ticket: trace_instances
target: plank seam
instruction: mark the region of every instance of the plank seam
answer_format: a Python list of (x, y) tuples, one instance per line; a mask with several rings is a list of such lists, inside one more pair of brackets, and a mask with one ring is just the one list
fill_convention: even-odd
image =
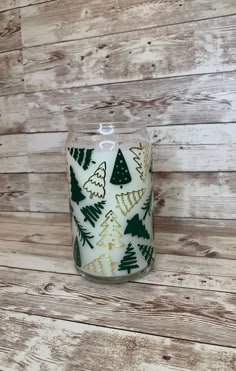
[[(189, 290), (207, 291), (211, 292), (213, 291), (217, 293), (222, 293), (231, 294), (236, 296), (236, 292), (234, 291), (217, 290), (213, 289), (205, 288), (195, 288), (181, 285), (181, 286), (163, 284), (159, 283), (157, 284), (150, 282), (144, 282), (137, 280), (131, 280), (130, 283), (146, 285), (159, 286), (164, 287), (168, 287), (180, 289), (184, 289), (185, 288)], [(26, 268), (4, 265), (0, 264), (0, 268), (6, 268), (10, 270), (15, 270), (26, 271), (44, 273), (51, 273), (56, 275), (71, 276), (78, 276), (82, 278), (82, 275), (77, 271), (74, 273), (69, 273), (57, 272), (49, 270), (46, 271), (41, 269)], [(227, 278), (232, 278), (232, 280), (236, 280), (236, 276), (235, 278), (231, 276), (219, 276), (212, 274), (210, 275), (214, 277)], [(185, 273), (183, 272), (182, 274), (190, 275), (195, 276), (202, 276), (202, 274), (193, 274)], [(159, 271), (164, 272), (170, 272), (172, 273), (176, 271), (168, 271), (161, 269), (159, 269)], [(71, 263), (73, 267), (73, 263), (71, 259)], [(208, 258), (209, 260), (212, 258)], [(223, 260), (227, 260), (229, 259), (225, 259)], [(170, 254), (165, 254), (168, 255)]]
[[(161, 80), (182, 78), (183, 79), (187, 77), (204, 76), (209, 75), (207, 76), (218, 75), (231, 74), (236, 73), (236, 69), (235, 69), (228, 71), (214, 72), (200, 73), (180, 75), (162, 76), (164, 77), (138, 79), (121, 81), (111, 82), (107, 82), (96, 84), (89, 84), (75, 87), (58, 88), (54, 89), (40, 90), (20, 92), (18, 94), (26, 93), (24, 95), (37, 93), (54, 91), (61, 90), (90, 88), (100, 86), (106, 86), (122, 84), (135, 83), (140, 82), (153, 81), (157, 81)], [(23, 75), (26, 76), (24, 75), (30, 74), (23, 71)], [(3, 96), (12, 95), (10, 94), (6, 94), (4, 95), (0, 95), (0, 97)], [(30, 72), (33, 73), (35, 72)]]
[[(114, 33), (98, 35), (94, 36), (81, 38), (64, 40), (65, 41), (60, 41), (52, 43), (38, 44), (36, 44), (31, 46), (27, 46), (21, 45), (23, 46), (23, 50), (48, 45), (56, 45), (69, 42), (96, 39), (100, 39), (104, 37), (114, 36), (119, 35), (125, 34), (134, 33), (138, 31), (147, 31), (155, 29), (158, 29), (166, 27), (173, 27), (179, 25), (196, 23), (209, 20), (220, 19), (228, 17), (235, 17), (236, 13), (232, 13), (232, 14), (213, 17), (207, 18), (201, 18), (196, 20), (180, 22), (167, 24), (164, 25), (147, 27), (134, 29), (126, 31), (122, 31)], [(34, 6), (38, 4), (33, 4), (30, 6)]]

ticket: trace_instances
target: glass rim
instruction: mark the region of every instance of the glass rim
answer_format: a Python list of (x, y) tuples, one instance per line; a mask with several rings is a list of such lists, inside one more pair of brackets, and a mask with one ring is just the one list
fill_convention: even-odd
[(139, 131), (146, 130), (147, 126), (142, 121), (138, 122), (100, 122), (100, 121), (96, 123), (73, 124), (69, 124), (68, 129), (69, 133), (75, 133), (85, 135), (91, 135), (93, 134), (98, 135), (125, 134), (134, 134), (134, 133)]

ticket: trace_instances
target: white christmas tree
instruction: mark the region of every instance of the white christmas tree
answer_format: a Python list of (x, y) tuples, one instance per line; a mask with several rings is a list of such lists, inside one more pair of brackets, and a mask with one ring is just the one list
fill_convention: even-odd
[(122, 214), (126, 216), (129, 211), (137, 204), (143, 196), (145, 192), (145, 188), (139, 190), (126, 193), (123, 193), (116, 195), (117, 206), (115, 207), (118, 207), (122, 213)]
[(90, 193), (90, 198), (92, 199), (93, 197), (104, 198), (106, 193), (105, 187), (106, 185), (106, 180), (105, 182), (106, 174), (106, 163), (104, 162), (100, 164), (100, 165), (96, 170), (93, 175), (89, 177), (89, 178), (85, 183), (83, 187), (86, 191)]
[(137, 163), (138, 167), (136, 167), (136, 169), (140, 175), (141, 180), (145, 181), (147, 175), (148, 169), (148, 164), (149, 150), (149, 146), (146, 144), (144, 144), (140, 143), (139, 147), (134, 147), (130, 148), (130, 151), (136, 156), (132, 159)]
[(107, 274), (114, 273), (115, 267), (117, 265), (115, 261), (114, 263), (109, 255), (104, 253), (95, 259), (84, 266), (83, 265), (83, 269), (89, 272), (94, 273), (98, 273)]
[(98, 246), (103, 246), (109, 248), (107, 249), (112, 249), (112, 247), (121, 247), (125, 246), (121, 239), (122, 235), (119, 230), (121, 226), (117, 220), (117, 216), (115, 214), (111, 209), (105, 216), (105, 221), (100, 226), (104, 228), (103, 229), (99, 235), (101, 238), (97, 243)]

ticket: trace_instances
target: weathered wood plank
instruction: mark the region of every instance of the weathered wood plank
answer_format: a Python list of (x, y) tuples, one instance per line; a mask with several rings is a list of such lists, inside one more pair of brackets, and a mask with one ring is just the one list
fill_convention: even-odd
[[(37, 211), (41, 210), (47, 211), (51, 211), (54, 209), (55, 212), (67, 212), (69, 208), (68, 193), (68, 186), (65, 175), (64, 177), (62, 173), (58, 176), (62, 178), (62, 180), (56, 184), (55, 181), (57, 174), (29, 174), (30, 190), (30, 211)], [(50, 194), (50, 197), (45, 197), (45, 190), (43, 186), (44, 183), (47, 184), (47, 192)], [(49, 189), (53, 189), (53, 192), (48, 192)], [(61, 201), (59, 206), (58, 201), (59, 198)]]
[[(168, 127), (149, 128), (149, 132), (154, 144), (153, 150), (154, 162), (154, 171), (161, 171), (165, 172), (172, 171), (236, 171), (236, 124), (208, 124), (203, 125), (190, 125), (184, 126), (180, 125)], [(0, 159), (0, 168), (3, 173), (26, 171), (46, 173), (64, 172), (66, 169), (64, 149), (65, 147), (65, 141), (67, 133), (59, 133), (49, 133), (8, 135), (0, 137), (0, 153), (2, 156)], [(27, 162), (26, 155), (28, 155), (29, 165)], [(22, 156), (17, 158), (12, 156)]]
[(156, 217), (155, 222), (155, 239), (158, 253), (184, 255), (217, 258), (236, 259), (236, 220), (210, 220), (204, 219), (168, 218)]
[(9, 173), (28, 172), (29, 170), (28, 161), (28, 157), (23, 155), (21, 156), (9, 156), (4, 158), (0, 158), (0, 172), (3, 173)]
[(25, 102), (23, 94), (15, 94), (17, 95), (12, 95), (0, 97), (0, 135), (4, 134), (21, 133), (26, 131), (25, 120), (26, 119), (25, 114)]
[(5, 135), (7, 136), (1, 135), (0, 138), (0, 153), (1, 159), (4, 157), (14, 156), (19, 156), (26, 155), (27, 153), (27, 137), (25, 134), (21, 135)]
[[(154, 171), (171, 172), (176, 172), (199, 171), (203, 172), (214, 171), (236, 171), (236, 145), (183, 145), (179, 146), (175, 145), (165, 145), (159, 144), (153, 148), (154, 159), (153, 166)], [(37, 172), (41, 173), (46, 172), (51, 173), (62, 172), (66, 170), (66, 162), (64, 153), (51, 153), (47, 153), (29, 154), (29, 167), (31, 172)], [(5, 161), (5, 172), (19, 172), (18, 164), (12, 164), (11, 168), (7, 170), (7, 159), (0, 159), (0, 164)], [(12, 162), (10, 158), (8, 162)], [(23, 167), (25, 166), (23, 162)]]
[[(214, 6), (210, 0), (200, 1), (189, 0), (177, 1), (151, 1), (131, 0), (127, 1), (119, 0), (108, 0), (102, 3), (98, 0), (86, 1), (67, 0), (66, 3), (59, 0), (33, 7), (22, 9), (22, 25), (24, 46), (28, 46), (55, 43), (68, 40), (85, 38), (103, 35), (107, 35), (127, 31), (166, 25), (192, 21), (202, 19), (233, 14), (235, 13), (235, 5), (233, 0), (214, 0)], [(32, 3), (32, 0), (23, 0), (23, 3)], [(37, 27), (38, 33), (34, 32)], [(35, 0), (36, 3), (41, 1)]]
[(154, 177), (156, 213), (161, 216), (184, 217), (231, 219), (236, 219), (236, 173), (218, 173), (156, 173)]
[(23, 78), (22, 52), (18, 50), (4, 53), (0, 53), (0, 94), (1, 96), (5, 95), (16, 94), (24, 91)]
[(138, 31), (85, 40), (81, 40), (24, 49), (23, 53), (26, 91), (30, 92), (90, 85), (96, 85), (115, 82), (139, 80), (191, 74), (198, 74), (228, 71), (233, 71), (236, 67), (236, 49), (234, 48), (236, 15), (228, 17), (201, 21), (197, 23), (188, 23), (142, 31)]
[(7, 212), (0, 211), (0, 223), (3, 222), (5, 223), (8, 222), (16, 224), (20, 223), (21, 224), (25, 223), (26, 224), (54, 225), (65, 226), (70, 226), (70, 219), (69, 214), (59, 213), (43, 213), (21, 212)]
[[(154, 178), (155, 192), (155, 200), (156, 214), (161, 216), (201, 218), (236, 219), (236, 195), (235, 191), (236, 183), (236, 173), (156, 173)], [(30, 175), (31, 193), (31, 211), (39, 211), (68, 212), (67, 195), (67, 189), (66, 177), (61, 174), (34, 174)], [(49, 194), (48, 189), (54, 189), (54, 195)], [(41, 185), (37, 191), (33, 188), (38, 185)]]
[(89, 87), (59, 90), (35, 93), (26, 95), (27, 113), (27, 132), (54, 131), (67, 130), (67, 125), (72, 124), (96, 122), (113, 122), (118, 121), (123, 122), (140, 120), (150, 125), (169, 125), (187, 123), (191, 124), (225, 122), (236, 121), (236, 73), (220, 73), (211, 75), (195, 76), (187, 76), (183, 77), (108, 85), (96, 87)]
[(205, 124), (197, 125), (176, 125), (160, 127), (150, 127), (148, 128), (150, 136), (154, 144), (163, 145), (215, 145), (236, 144), (236, 123), (222, 124), (209, 124)]
[[(199, 344), (192, 342), (130, 332), (82, 324), (72, 323), (67, 321), (57, 320), (7, 311), (1, 311), (0, 315), (2, 319), (2, 336), (0, 342), (0, 358), (2, 367), (13, 370), (17, 364), (24, 369), (34, 369), (38, 367), (51, 371), (56, 368), (61, 371), (72, 370), (112, 370), (116, 369), (130, 371), (136, 370), (140, 371), (147, 370), (174, 371), (184, 370), (203, 371), (207, 370), (212, 371), (234, 371), (236, 363), (235, 349), (205, 344)], [(103, 348), (102, 364), (101, 369), (98, 363), (98, 355)]]
[[(208, 258), (181, 256), (158, 254), (156, 257), (155, 265), (152, 272), (147, 276), (140, 278), (139, 282), (152, 284), (210, 290), (236, 293), (236, 287), (235, 283), (236, 275), (236, 260), (212, 259)], [(58, 245), (34, 242), (21, 242), (4, 239), (4, 234), (2, 241), (0, 238), (0, 265), (9, 267), (35, 270), (53, 272), (55, 273), (78, 274), (72, 262), (72, 249), (71, 245), (62, 245), (59, 241)], [(18, 227), (14, 235), (19, 239), (24, 240), (18, 233)], [(48, 231), (46, 228), (46, 234), (53, 233), (53, 230)], [(164, 250), (165, 245), (159, 246)], [(68, 227), (68, 235), (70, 233)], [(26, 239), (29, 239), (29, 234)]]
[(22, 48), (21, 39), (21, 33), (20, 10), (18, 9), (15, 9), (0, 13), (0, 52), (4, 52)]
[(0, 5), (0, 11), (2, 11), (15, 8), (17, 7), (17, 0), (1, 0)]
[(46, 244), (63, 245), (71, 245), (72, 238), (70, 231), (69, 226), (60, 226), (52, 224), (52, 225), (43, 226), (39, 224), (23, 224), (23, 222), (16, 224), (17, 223), (12, 224), (10, 223), (4, 222), (0, 224), (1, 227), (0, 232), (0, 239), (6, 241), (18, 241), (25, 242)]
[(181, 146), (169, 145), (161, 145), (156, 148), (156, 159), (158, 159), (155, 163), (154, 170), (158, 170), (163, 172), (186, 171), (236, 171), (236, 145), (188, 145)]
[(30, 205), (29, 194), (29, 183), (28, 174), (0, 174), (0, 210), (6, 211), (4, 210), (13, 211), (17, 210), (20, 211), (29, 210)]
[[(215, 172), (207, 173), (155, 173), (154, 181), (155, 187), (155, 211), (156, 215), (168, 217), (212, 218), (215, 219), (236, 219), (236, 199), (235, 195), (236, 179), (236, 172), (228, 173)], [(63, 212), (68, 212), (68, 188), (65, 174), (61, 173), (55, 174), (24, 174), (25, 178), (29, 175), (29, 190), (26, 190), (27, 200), (30, 194), (30, 207), (28, 201), (24, 204), (21, 199), (22, 195), (19, 193), (20, 200), (17, 200), (18, 196), (17, 192), (13, 193), (5, 191), (7, 195), (6, 203), (0, 205), (2, 211), (18, 211)], [(22, 174), (14, 174), (11, 185), (15, 189), (15, 183), (17, 179), (21, 179)], [(0, 175), (4, 182), (6, 175)], [(20, 209), (16, 207), (20, 201)], [(53, 189), (53, 194), (48, 190)], [(5, 197), (3, 192), (3, 198)]]
[[(155, 232), (156, 249), (158, 253), (179, 255), (216, 258), (225, 259), (236, 259), (236, 247), (235, 243), (236, 237), (236, 220), (213, 220), (201, 219), (169, 218), (155, 217)], [(31, 229), (27, 226), (25, 230), (24, 224), (40, 225), (44, 232), (44, 238), (43, 243), (49, 244), (52, 243), (64, 244), (61, 240), (61, 233), (57, 239), (58, 230), (55, 228), (51, 229), (45, 228), (45, 225), (61, 226), (68, 227), (63, 230), (65, 237), (63, 240), (65, 245), (66, 241), (70, 246), (70, 219), (69, 214), (47, 213), (15, 212), (0, 212), (0, 223), (4, 223), (5, 229), (7, 224), (11, 224), (6, 228), (12, 231), (7, 239), (11, 238), (12, 241), (22, 241), (26, 236), (38, 234), (38, 227)], [(15, 224), (20, 224), (22, 229), (25, 233), (20, 234), (14, 233), (15, 229)], [(0, 233), (0, 239), (5, 240), (6, 234)], [(35, 241), (40, 244), (40, 238)], [(3, 226), (0, 230), (3, 230)]]
[(1, 267), (0, 272), (1, 288), (0, 305), (1, 309), (16, 311), (78, 322), (141, 332), (155, 335), (171, 337), (228, 346), (235, 346), (236, 316), (235, 312), (236, 294), (201, 290), (186, 289), (135, 283), (128, 283), (124, 285), (114, 286), (95, 285), (79, 276), (41, 272)]

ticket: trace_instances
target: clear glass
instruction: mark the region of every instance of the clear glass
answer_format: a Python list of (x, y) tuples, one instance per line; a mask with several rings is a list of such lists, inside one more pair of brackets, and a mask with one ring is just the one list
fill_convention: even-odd
[(70, 194), (70, 204), (73, 240), (73, 256), (76, 267), (84, 277), (105, 282), (121, 282), (128, 281), (144, 273), (149, 272), (154, 261), (153, 201), (152, 162), (151, 142), (146, 128), (142, 126), (130, 126), (118, 123), (116, 124), (100, 123), (83, 126), (75, 125), (70, 127), (66, 143), (67, 163), (67, 171)]

